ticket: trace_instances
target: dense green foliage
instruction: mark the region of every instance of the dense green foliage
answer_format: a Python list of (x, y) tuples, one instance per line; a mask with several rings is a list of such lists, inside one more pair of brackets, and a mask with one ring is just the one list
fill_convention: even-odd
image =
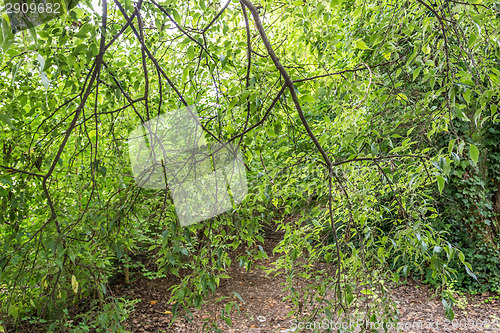
[[(255, 270), (255, 261), (266, 256), (260, 246), (265, 224), (286, 231), (275, 252), (280, 255), (275, 272), (286, 274), (295, 314), (312, 305), (312, 314), (330, 317), (358, 311), (354, 305), (367, 302), (367, 319), (396, 321), (395, 309), (385, 296), (387, 281), (416, 273), (443, 286), (457, 278), (463, 287), (498, 291), (500, 204), (500, 135), (498, 103), (500, 78), (500, 4), (492, 0), (452, 1), (304, 1), (261, 1), (257, 9), (249, 1), (169, 0), (107, 3), (107, 10), (95, 12), (88, 1), (72, 9), (66, 16), (12, 36), (6, 18), (2, 17), (0, 99), (0, 314), (12, 326), (34, 318), (46, 323), (47, 329), (119, 331), (134, 302), (108, 297), (108, 281), (126, 267), (150, 277), (177, 276), (182, 281), (172, 289), (171, 301), (176, 303), (174, 315), (189, 316), (189, 307), (198, 306), (219, 284), (232, 264)], [(139, 123), (186, 105), (195, 105), (210, 142), (223, 141), (240, 145), (248, 171), (249, 193), (243, 202), (230, 212), (185, 228), (180, 227), (169, 191), (137, 188), (129, 163), (127, 136)], [(296, 278), (306, 278), (311, 283), (305, 291), (294, 288)], [(149, 271), (136, 259), (141, 254), (156, 265)], [(86, 312), (74, 318), (75, 304), (84, 305)]]
[(500, 278), (497, 273), (500, 266), (500, 251), (498, 247), (499, 238), (500, 194), (499, 182), (500, 160), (500, 132), (498, 123), (492, 123), (488, 122), (480, 132), (476, 134), (468, 132), (469, 128), (465, 122), (460, 124), (462, 137), (471, 139), (476, 136), (476, 142), (480, 143), (485, 154), (480, 158), (478, 167), (472, 166), (465, 161), (458, 161), (450, 173), (450, 186), (443, 192), (447, 195), (441, 199), (443, 213), (441, 222), (436, 228), (447, 232), (449, 240), (463, 250), (468, 259), (472, 262), (479, 281), (471, 280), (462, 273), (458, 273), (457, 278), (458, 285), (471, 291), (500, 290)]

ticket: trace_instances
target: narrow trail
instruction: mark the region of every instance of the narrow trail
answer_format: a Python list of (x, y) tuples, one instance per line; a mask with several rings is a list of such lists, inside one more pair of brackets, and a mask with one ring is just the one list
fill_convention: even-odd
[[(245, 333), (260, 332), (285, 333), (294, 332), (292, 318), (286, 316), (294, 306), (291, 301), (282, 301), (286, 295), (281, 291), (286, 278), (281, 275), (275, 277), (267, 275), (263, 270), (256, 268), (248, 272), (241, 268), (231, 268), (227, 274), (232, 278), (223, 280), (216, 292), (200, 309), (193, 309), (193, 317), (191, 322), (178, 318), (170, 328), (168, 326), (173, 316), (168, 312), (173, 308), (168, 302), (170, 293), (168, 289), (177, 281), (162, 279), (149, 281), (139, 277), (128, 286), (120, 284), (114, 285), (113, 296), (141, 299), (126, 324), (126, 328), (134, 332), (202, 332), (205, 325), (209, 327), (209, 323), (215, 318), (222, 332), (240, 332)], [(469, 333), (500, 332), (500, 300), (489, 294), (458, 296), (460, 303), (454, 307), (455, 319), (452, 323), (447, 321), (440, 297), (433, 296), (433, 290), (417, 281), (408, 278), (404, 283), (392, 286), (390, 298), (397, 302), (401, 322), (407, 325), (403, 332), (465, 332)], [(269, 256), (269, 260), (259, 262), (256, 266), (265, 266), (270, 267), (277, 257), (272, 256), (272, 250), (283, 236), (270, 230), (265, 237), (264, 249)], [(233, 308), (230, 316), (232, 323), (230, 328), (221, 317), (221, 311), (229, 300), (238, 302), (239, 309)], [(497, 321), (496, 325), (488, 326), (484, 324), (485, 320), (492, 322)], [(239, 293), (244, 302), (235, 297), (233, 292)], [(294, 331), (307, 332), (307, 329)]]

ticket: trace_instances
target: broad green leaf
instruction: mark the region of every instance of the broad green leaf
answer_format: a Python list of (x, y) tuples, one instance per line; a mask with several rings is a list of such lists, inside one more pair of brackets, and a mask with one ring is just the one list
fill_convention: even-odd
[(470, 151), (469, 149), (470, 156), (472, 160), (475, 164), (477, 164), (479, 156), (479, 151), (477, 147), (475, 145), (471, 144), (470, 145)]
[(219, 58), (220, 62), (221, 60), (221, 66), (223, 70), (227, 62), (227, 60), (226, 56), (221, 54)]
[(46, 72), (40, 71), (41, 79), (42, 83), (46, 90), (47, 90), (50, 83), (50, 81), (45, 73)]
[(490, 105), (491, 117), (493, 117), (497, 112), (497, 105), (493, 104)]
[(457, 139), (453, 139), (449, 141), (448, 148), (448, 153), (451, 154), (453, 150), (454, 144), (456, 140)]
[(328, 136), (325, 132), (324, 136), (323, 134), (319, 140), (320, 145), (322, 145), (323, 146), (327, 140), (328, 138)]
[(413, 72), (413, 82), (416, 78), (416, 76), (417, 78), (419, 74), (422, 68), (423, 67), (417, 67)]
[(175, 21), (179, 24), (181, 23), (181, 17), (178, 12), (178, 11), (174, 9), (173, 12), (173, 16)]
[(194, 60), (195, 54), (195, 49), (193, 45), (190, 45), (187, 52), (188, 57), (188, 61), (189, 60), (191, 61), (193, 58)]
[(81, 53), (87, 50), (88, 48), (88, 46), (86, 44), (82, 43), (78, 45), (77, 45), (75, 49), (74, 48), (74, 53), (79, 54), (77, 53)]
[(16, 129), (13, 124), (12, 121), (9, 116), (3, 113), (0, 114), (0, 119), (12, 129), (14, 130)]
[(368, 289), (364, 289), (360, 291), (360, 293), (366, 295), (370, 295), (374, 294), (372, 290)]
[(376, 157), (377, 153), (378, 155), (379, 148), (377, 143), (373, 142), (371, 145), (371, 153), (372, 157)]
[(368, 47), (366, 43), (362, 40), (357, 40), (355, 43), (355, 44), (358, 49), (367, 50), (372, 48)]
[(309, 95), (304, 95), (306, 96), (302, 96), (300, 99), (302, 100), (300, 101), (312, 103), (316, 101), (315, 100), (314, 97), (313, 97)]
[(14, 36), (11, 30), (11, 28), (8, 22), (2, 17), (1, 22), (2, 33), (0, 35), (0, 47), (2, 48), (3, 52), (7, 52), (7, 51), (14, 42)]
[(445, 183), (445, 179), (442, 176), (438, 175), (437, 178), (439, 192), (442, 193), (442, 192), (444, 188)]
[(466, 262), (465, 264), (465, 268), (468, 275), (472, 277), (477, 281), (478, 281), (477, 276), (473, 273), (471, 269), (471, 265), (470, 264)]
[(244, 302), (244, 301), (242, 297), (241, 297), (239, 293), (235, 292), (233, 292), (233, 295), (237, 297), (243, 304)]

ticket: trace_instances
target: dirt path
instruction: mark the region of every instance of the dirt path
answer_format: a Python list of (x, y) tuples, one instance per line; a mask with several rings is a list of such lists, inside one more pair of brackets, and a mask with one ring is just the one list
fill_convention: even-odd
[[(245, 333), (270, 332), (274, 333), (305, 332), (309, 330), (295, 330), (288, 313), (294, 305), (289, 301), (283, 301), (282, 285), (285, 281), (281, 275), (277, 277), (267, 276), (263, 271), (258, 269), (248, 272), (240, 268), (233, 268), (227, 273), (232, 278), (223, 281), (213, 296), (199, 310), (193, 310), (192, 323), (180, 318), (169, 328), (172, 316), (169, 312), (172, 306), (168, 303), (169, 293), (168, 288), (173, 284), (162, 280), (151, 283), (141, 279), (135, 281), (129, 286), (118, 285), (114, 291), (115, 296), (124, 296), (141, 300), (127, 322), (126, 328), (134, 332), (203, 332), (205, 326), (215, 318), (221, 332), (241, 332)], [(410, 280), (391, 289), (391, 298), (398, 303), (400, 319), (402, 331), (410, 333), (415, 332), (500, 332), (500, 300), (490, 295), (459, 296), (458, 306), (454, 306), (455, 319), (452, 323), (446, 320), (445, 311), (440, 297), (433, 297), (432, 290), (416, 281)], [(220, 315), (229, 299), (217, 302), (222, 296), (238, 302), (239, 310), (232, 309), (231, 316), (232, 326), (230, 327), (223, 321)], [(271, 261), (276, 260), (270, 254), (280, 235), (268, 235), (265, 249)], [(234, 296), (233, 292), (239, 293), (243, 302)], [(271, 262), (264, 262), (266, 266)]]
[[(202, 332), (204, 324), (217, 317), (218, 327), (224, 332), (268, 332), (279, 333), (294, 332), (291, 318), (287, 318), (287, 314), (293, 306), (292, 302), (282, 300), (283, 296), (280, 283), (284, 282), (282, 277), (269, 277), (260, 271), (248, 272), (235, 270), (229, 274), (232, 278), (221, 285), (214, 296), (198, 310), (193, 310), (193, 322), (189, 323), (185, 319), (177, 320), (172, 327), (168, 328), (172, 315), (164, 313), (172, 309), (167, 300), (169, 294), (162, 284), (158, 284), (150, 291), (144, 289), (147, 284), (142, 281), (137, 281), (123, 294), (136, 298), (141, 298), (142, 302), (136, 305), (136, 309), (127, 323), (127, 328), (134, 332)], [(446, 320), (444, 308), (439, 297), (434, 297), (429, 289), (409, 279), (406, 285), (400, 285), (392, 288), (392, 299), (398, 302), (398, 309), (401, 314), (401, 322), (413, 327), (407, 326), (403, 332), (500, 332), (500, 302), (488, 297), (480, 295), (461, 298), (459, 306), (454, 306), (455, 318), (453, 324)], [(231, 311), (232, 326), (230, 327), (220, 318), (220, 314), (227, 301), (214, 302), (219, 298), (224, 296), (231, 298), (239, 303), (239, 311)], [(238, 300), (231, 292), (236, 291), (243, 299), (244, 303)], [(498, 325), (488, 326), (484, 324), (486, 320), (492, 322), (496, 320)]]

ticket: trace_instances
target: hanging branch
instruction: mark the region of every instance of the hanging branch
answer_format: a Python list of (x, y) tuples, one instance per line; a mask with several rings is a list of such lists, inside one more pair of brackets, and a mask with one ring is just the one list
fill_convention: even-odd
[(341, 289), (340, 290), (341, 278), (341, 268), (342, 270), (340, 251), (340, 247), (338, 242), (338, 238), (333, 217), (332, 204), (332, 195), (331, 191), (332, 185), (332, 176), (334, 176), (342, 190), (348, 201), (350, 208), (349, 212), (351, 221), (353, 224), (352, 210), (352, 206), (347, 192), (340, 179), (337, 174), (333, 172), (333, 166), (331, 161), (327, 154), (312, 131), (305, 117), (301, 106), (295, 91), (293, 81), (277, 57), (263, 27), (258, 10), (249, 0), (241, 0), (252, 14), (257, 29), (271, 59), (285, 81), (285, 85), (289, 90), (296, 109), (303, 125), (311, 139), (327, 165), (329, 182), (329, 210), (330, 218), (336, 244), (337, 266), (337, 287), (339, 295), (339, 305), (345, 310), (342, 304)]

